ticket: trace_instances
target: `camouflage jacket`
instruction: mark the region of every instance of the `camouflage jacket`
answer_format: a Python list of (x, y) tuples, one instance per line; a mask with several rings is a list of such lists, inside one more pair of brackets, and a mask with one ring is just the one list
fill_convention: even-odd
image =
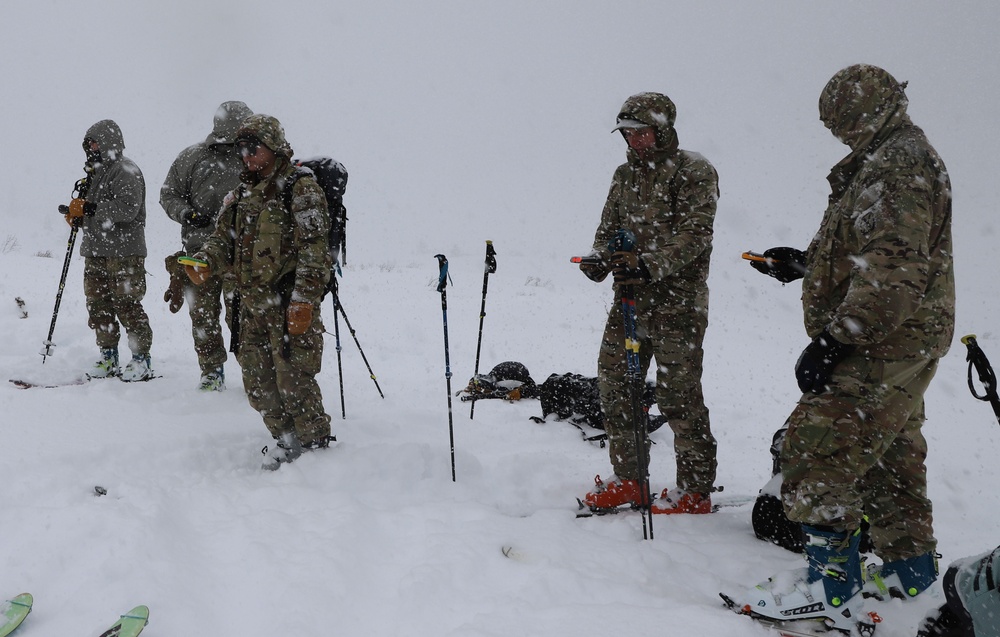
[[(224, 197), (240, 185), (239, 177), (243, 168), (241, 160), (232, 143), (210, 144), (202, 142), (191, 146), (181, 152), (171, 166), (160, 191), (160, 204), (171, 219), (182, 224), (186, 214), (192, 211), (209, 217), (214, 220), (222, 208)], [(198, 250), (214, 229), (213, 224), (200, 228), (182, 225), (181, 235), (184, 249), (190, 254)]]
[(955, 298), (951, 230), (951, 185), (944, 164), (923, 133), (904, 115), (878, 133), (871, 145), (851, 153), (834, 168), (828, 178), (833, 189), (822, 223), (807, 251), (807, 267), (802, 296), (806, 331), (813, 338), (825, 329), (842, 342), (858, 345), (863, 356), (888, 359), (940, 358), (948, 351), (954, 332)]
[(295, 170), (287, 158), (280, 157), (270, 177), (253, 185), (244, 183), (226, 199), (214, 231), (195, 256), (207, 260), (213, 274), (231, 270), (244, 309), (261, 313), (278, 306), (285, 307), (290, 300), (311, 303), (318, 308), (331, 273), (332, 261), (328, 248), (329, 217), (324, 193), (313, 177), (300, 177), (295, 183), (289, 208), (285, 206), (282, 195), (284, 182)]
[(617, 168), (593, 243), (593, 251), (607, 261), (610, 255), (608, 244), (622, 228), (629, 230), (636, 236), (636, 248), (651, 277), (650, 283), (635, 288), (637, 309), (641, 311), (655, 306), (693, 309), (692, 303), (707, 310), (708, 295), (707, 282), (712, 245), (714, 220), (719, 193), (717, 173), (709, 161), (699, 154), (682, 150), (660, 151), (652, 162), (642, 161), (629, 149), (629, 161)]
[(82, 223), (83, 237), (80, 248), (80, 255), (86, 257), (117, 258), (135, 256), (146, 257), (145, 226), (146, 217), (145, 200), (145, 185), (142, 173), (133, 161), (123, 155), (124, 145), (122, 134), (117, 124), (111, 120), (103, 120), (90, 127), (85, 137), (97, 141), (101, 150), (101, 161), (89, 166), (87, 202), (96, 204), (95, 214), (85, 216)]

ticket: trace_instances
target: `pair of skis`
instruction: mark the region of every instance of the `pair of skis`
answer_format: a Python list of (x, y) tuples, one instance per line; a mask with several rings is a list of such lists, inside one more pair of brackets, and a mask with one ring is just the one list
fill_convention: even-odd
[[(0, 637), (6, 637), (19, 627), (32, 609), (34, 599), (30, 593), (23, 593), (0, 604)], [(148, 607), (140, 605), (120, 616), (119, 620), (102, 633), (99, 637), (137, 637), (148, 623), (149, 611)]]

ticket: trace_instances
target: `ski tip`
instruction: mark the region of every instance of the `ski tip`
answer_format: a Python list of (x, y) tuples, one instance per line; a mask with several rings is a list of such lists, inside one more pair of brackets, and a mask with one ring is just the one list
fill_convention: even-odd
[(149, 607), (140, 604), (121, 616), (124, 619), (135, 619), (144, 621), (144, 625), (148, 624), (149, 612)]
[(20, 594), (13, 598), (7, 601), (13, 605), (19, 606), (26, 607), (30, 610), (33, 604), (33, 598), (32, 594), (26, 592)]

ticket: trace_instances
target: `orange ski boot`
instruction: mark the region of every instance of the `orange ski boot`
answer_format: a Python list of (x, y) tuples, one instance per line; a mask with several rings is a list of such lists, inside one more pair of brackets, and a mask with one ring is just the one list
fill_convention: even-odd
[(707, 494), (693, 493), (678, 489), (671, 490), (665, 489), (651, 508), (653, 514), (706, 514), (712, 512), (711, 496)]
[(645, 502), (640, 481), (627, 479), (621, 480), (616, 479), (606, 483), (597, 475), (595, 479), (595, 489), (591, 492), (587, 493), (580, 502), (582, 506), (589, 508), (595, 512), (609, 512), (624, 506), (639, 507), (641, 502)]

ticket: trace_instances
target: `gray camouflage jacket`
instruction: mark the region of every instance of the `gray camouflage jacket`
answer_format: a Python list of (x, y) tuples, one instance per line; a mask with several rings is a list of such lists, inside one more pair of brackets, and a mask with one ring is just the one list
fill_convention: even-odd
[(921, 130), (902, 113), (881, 130), (870, 145), (854, 152), (835, 166), (828, 178), (833, 189), (822, 223), (807, 251), (807, 267), (802, 296), (806, 330), (811, 338), (826, 329), (840, 342), (858, 345), (861, 355), (894, 360), (942, 357), (949, 349), (954, 332), (955, 298), (951, 229), (951, 186), (946, 167)]
[(629, 229), (636, 237), (636, 249), (651, 275), (651, 282), (636, 288), (636, 306), (639, 311), (655, 306), (675, 307), (679, 310), (707, 309), (708, 298), (707, 280), (712, 249), (713, 227), (719, 193), (717, 173), (709, 161), (699, 154), (682, 150), (661, 151), (651, 163), (642, 161), (629, 149), (629, 161), (617, 168), (593, 243), (593, 251), (607, 261), (610, 255), (608, 244), (620, 228)]
[[(184, 250), (189, 254), (196, 252), (213, 232), (216, 219), (222, 207), (225, 196), (240, 185), (239, 175), (244, 168), (233, 144), (210, 144), (202, 142), (188, 147), (180, 153), (171, 166), (160, 191), (160, 204), (171, 219), (182, 224), (181, 234)], [(183, 224), (184, 216), (192, 210), (213, 219), (213, 223), (203, 228), (191, 227)]]
[(117, 258), (134, 256), (147, 257), (147, 252), (144, 232), (146, 219), (144, 178), (138, 166), (131, 160), (123, 155), (124, 145), (122, 134), (117, 124), (111, 120), (101, 120), (88, 129), (85, 137), (96, 140), (101, 150), (101, 163), (93, 165), (88, 178), (88, 192), (85, 201), (96, 204), (96, 212), (91, 216), (85, 216), (82, 223), (83, 237), (80, 248), (80, 255), (86, 257), (108, 257)]

